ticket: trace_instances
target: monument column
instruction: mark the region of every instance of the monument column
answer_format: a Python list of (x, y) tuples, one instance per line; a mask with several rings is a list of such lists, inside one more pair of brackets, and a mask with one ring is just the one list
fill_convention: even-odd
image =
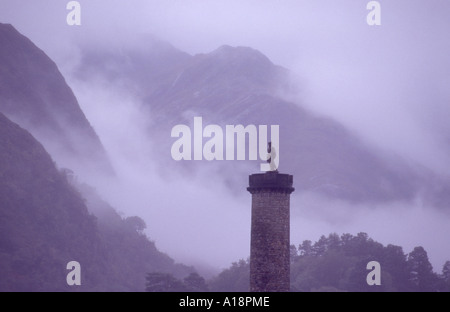
[(277, 171), (270, 171), (262, 174), (254, 174), (249, 176), (249, 186), (247, 189), (252, 195), (251, 251), (250, 260), (250, 292), (286, 292), (290, 291), (290, 194), (295, 190), (293, 187), (293, 175), (281, 174)]

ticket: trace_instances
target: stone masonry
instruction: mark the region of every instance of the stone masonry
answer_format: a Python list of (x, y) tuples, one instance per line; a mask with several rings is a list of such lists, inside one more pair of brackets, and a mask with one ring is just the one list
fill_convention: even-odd
[(286, 292), (290, 291), (290, 194), (294, 191), (293, 184), (293, 176), (279, 173), (275, 171), (262, 174), (255, 174), (250, 176), (248, 190), (252, 195), (252, 217), (251, 240), (250, 273), (250, 292)]

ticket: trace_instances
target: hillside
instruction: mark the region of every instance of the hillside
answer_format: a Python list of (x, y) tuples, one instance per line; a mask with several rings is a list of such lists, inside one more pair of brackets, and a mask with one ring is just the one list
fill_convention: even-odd
[(52, 290), (65, 290), (65, 266), (69, 261), (76, 260), (83, 264), (85, 283), (93, 289), (98, 285), (103, 265), (103, 253), (94, 218), (90, 216), (82, 199), (73, 189), (58, 171), (50, 157), (41, 145), (27, 132), (8, 120), (4, 115), (0, 113), (0, 215), (0, 230), (1, 236), (0, 267), (2, 278), (0, 282), (0, 289), (9, 291)]
[[(124, 218), (120, 217), (115, 210), (98, 198), (93, 190), (84, 190), (91, 195), (86, 200), (70, 185), (71, 177), (66, 173), (61, 173), (57, 170), (53, 161), (40, 143), (35, 140), (31, 134), (9, 120), (0, 112), (0, 276), (0, 291), (143, 291), (145, 287), (145, 275), (150, 272), (168, 272), (180, 277), (186, 276), (194, 270), (181, 265), (176, 265), (173, 260), (158, 251), (153, 243), (141, 232), (145, 226), (138, 217)], [(66, 264), (71, 261), (79, 261), (82, 268), (82, 286), (78, 288), (69, 288), (66, 283)], [(98, 218), (88, 213), (87, 206), (98, 214)]]
[(53, 61), (27, 38), (19, 33), (12, 25), (0, 23), (0, 111), (33, 134), (46, 148), (53, 156), (60, 166), (76, 169), (83, 167), (89, 167), (107, 173), (112, 173), (113, 171), (100, 140), (79, 106), (76, 97)]

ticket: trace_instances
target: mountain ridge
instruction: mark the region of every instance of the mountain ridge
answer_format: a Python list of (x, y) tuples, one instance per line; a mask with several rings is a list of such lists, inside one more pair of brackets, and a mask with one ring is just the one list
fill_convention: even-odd
[[(298, 189), (320, 193), (328, 197), (354, 202), (376, 203), (401, 200), (412, 202), (419, 193), (426, 193), (425, 198), (431, 199), (437, 194), (426, 182), (433, 174), (426, 169), (407, 163), (393, 155), (387, 157), (344, 126), (331, 118), (320, 116), (281, 96), (292, 87), (290, 71), (274, 64), (263, 54), (255, 49), (244, 47), (231, 47), (225, 45), (209, 53), (203, 53), (180, 59), (175, 66), (165, 71), (163, 67), (155, 69), (159, 76), (145, 81), (135, 80), (138, 75), (130, 76), (117, 65), (115, 73), (141, 87), (136, 93), (141, 98), (142, 114), (147, 115), (149, 123), (148, 137), (160, 150), (160, 157), (165, 165), (180, 170), (196, 166), (188, 162), (174, 163), (170, 156), (170, 138), (171, 128), (178, 124), (191, 124), (194, 116), (203, 117), (204, 123), (223, 125), (230, 124), (253, 124), (280, 125), (282, 155), (280, 169), (294, 173)], [(237, 172), (232, 165), (224, 165), (225, 169), (216, 170), (232, 185), (237, 185), (239, 189), (245, 189), (246, 176), (256, 166), (249, 163), (246, 170)], [(445, 189), (450, 190), (449, 178), (434, 176)], [(146, 62), (145, 58), (135, 63), (134, 71), (147, 71), (138, 62)], [(97, 66), (96, 74), (108, 79), (103, 68)], [(148, 61), (158, 65), (155, 52), (149, 55)], [(88, 70), (82, 61), (77, 71)], [(448, 206), (447, 199), (438, 204), (442, 207)], [(103, 51), (88, 52), (100, 57)], [(234, 178), (225, 174), (234, 169)], [(173, 55), (183, 52), (174, 48)]]
[[(87, 166), (97, 167), (105, 172), (113, 173), (113, 170), (102, 144), (99, 138), (81, 109), (73, 92), (53, 61), (29, 39), (21, 34), (11, 24), (0, 24), (0, 65), (0, 111), (33, 133), (47, 148), (62, 166), (77, 167), (77, 163), (81, 161)], [(77, 157), (77, 161), (72, 160)]]

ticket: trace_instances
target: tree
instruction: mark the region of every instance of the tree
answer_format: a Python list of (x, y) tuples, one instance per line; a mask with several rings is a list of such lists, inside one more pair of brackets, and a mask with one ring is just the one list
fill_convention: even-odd
[(239, 262), (232, 264), (231, 268), (226, 269), (210, 282), (210, 287), (213, 292), (248, 292), (250, 288), (250, 267), (249, 260), (239, 260)]
[(205, 279), (198, 274), (196, 273), (191, 273), (189, 276), (184, 279), (184, 284), (188, 292), (205, 292), (209, 291), (207, 284), (206, 285)]
[(147, 281), (146, 286), (146, 292), (182, 292), (187, 291), (186, 286), (180, 280), (176, 279), (173, 275), (165, 273), (149, 273), (146, 278)]
[(447, 261), (444, 266), (443, 269), (442, 274), (443, 272), (443, 277), (445, 282), (450, 283), (450, 261)]
[(338, 234), (334, 233), (329, 235), (327, 240), (328, 250), (340, 250), (341, 244), (341, 240)]
[(384, 248), (382, 260), (381, 262), (383, 263), (382, 272), (389, 272), (392, 278), (393, 285), (395, 285), (395, 290), (403, 292), (409, 290), (409, 274), (407, 264), (407, 256), (405, 255), (402, 247), (392, 245), (388, 245), (388, 246)]
[(416, 247), (408, 256), (407, 264), (409, 273), (409, 280), (413, 291), (423, 292), (427, 292), (436, 291), (437, 285), (437, 276), (433, 271), (432, 265), (429, 261), (427, 253), (423, 247)]
[(443, 269), (442, 274), (442, 278), (444, 285), (444, 291), (450, 292), (450, 261), (447, 261), (444, 266)]
[(317, 256), (321, 256), (326, 253), (328, 247), (328, 243), (327, 238), (323, 235), (322, 235), (319, 240), (319, 241), (314, 244), (312, 248), (313, 253)]
[(312, 242), (310, 240), (306, 240), (299, 246), (298, 251), (299, 255), (303, 257), (304, 256), (311, 256), (313, 252)]
[(143, 233), (143, 232), (147, 227), (147, 226), (144, 220), (143, 221), (140, 217), (134, 216), (133, 217), (129, 217), (125, 219), (125, 223), (129, 226), (129, 228), (141, 234)]
[(290, 260), (292, 264), (296, 259), (298, 256), (297, 247), (296, 249), (295, 245), (291, 245), (290, 248)]

